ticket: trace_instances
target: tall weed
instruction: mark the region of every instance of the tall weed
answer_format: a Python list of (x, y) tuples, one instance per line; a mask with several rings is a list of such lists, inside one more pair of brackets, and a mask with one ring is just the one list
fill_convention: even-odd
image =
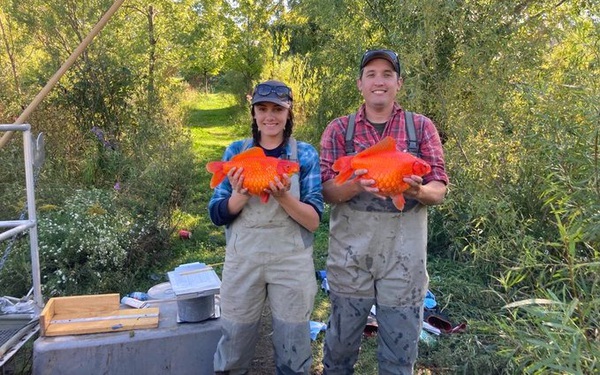
[[(598, 332), (597, 318), (587, 319), (587, 323), (581, 320), (581, 316), (592, 317), (597, 317), (599, 313), (600, 299), (594, 298), (590, 301), (584, 302), (577, 299), (566, 301), (550, 291), (540, 291), (540, 296), (545, 298), (532, 299), (519, 301), (506, 305), (506, 315), (494, 322), (499, 328), (504, 340), (499, 342), (499, 352), (510, 358), (515, 364), (519, 373), (530, 374), (558, 373), (563, 374), (593, 374), (600, 371), (600, 340)], [(588, 324), (595, 319), (595, 326)]]

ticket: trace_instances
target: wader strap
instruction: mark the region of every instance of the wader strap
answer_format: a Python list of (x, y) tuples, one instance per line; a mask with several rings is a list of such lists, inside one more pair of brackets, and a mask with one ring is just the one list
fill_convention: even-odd
[[(408, 138), (408, 151), (415, 156), (419, 156), (419, 146), (417, 140), (414, 122), (413, 113), (405, 110), (405, 121)], [(349, 115), (348, 125), (345, 136), (345, 149), (346, 155), (351, 155), (355, 154), (353, 140), (355, 129), (355, 113)]]
[(349, 115), (349, 117), (348, 124), (345, 136), (345, 149), (346, 155), (352, 155), (356, 153), (354, 148), (353, 141), (354, 134), (355, 130), (355, 113), (353, 113)]
[(290, 146), (290, 154), (288, 155), (289, 159), (289, 160), (293, 161), (298, 162), (298, 155), (297, 146), (297, 142), (294, 137), (290, 137), (288, 141), (288, 145)]
[(244, 151), (250, 148), (253, 144), (253, 138), (246, 138), (243, 143), (242, 147), (242, 151)]
[(413, 113), (411, 112), (405, 111), (405, 118), (406, 128), (408, 136), (408, 151), (415, 156), (419, 156), (419, 147), (417, 141), (416, 133), (415, 129)]

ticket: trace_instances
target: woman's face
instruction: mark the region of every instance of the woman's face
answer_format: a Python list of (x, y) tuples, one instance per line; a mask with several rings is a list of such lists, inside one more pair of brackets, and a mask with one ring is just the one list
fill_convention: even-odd
[(255, 104), (254, 109), (255, 114), (254, 115), (258, 128), (262, 136), (271, 137), (283, 136), (283, 134), (290, 110), (274, 103), (264, 102)]

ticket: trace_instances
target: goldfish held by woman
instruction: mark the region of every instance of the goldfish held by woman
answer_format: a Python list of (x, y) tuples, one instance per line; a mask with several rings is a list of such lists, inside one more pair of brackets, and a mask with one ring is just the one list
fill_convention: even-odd
[(269, 189), (269, 183), (274, 182), (277, 176), (281, 181), (284, 174), (290, 175), (299, 172), (300, 168), (299, 164), (296, 162), (266, 156), (263, 150), (259, 147), (253, 147), (235, 156), (229, 161), (214, 161), (207, 163), (206, 168), (209, 172), (213, 173), (210, 184), (210, 188), (214, 188), (218, 185), (227, 177), (227, 173), (233, 168), (243, 168), (243, 177), (244, 175), (243, 187), (251, 195), (260, 196), (262, 203), (267, 203), (270, 195), (264, 190)]
[(350, 178), (356, 170), (366, 169), (368, 173), (356, 177), (362, 179), (373, 179), (375, 183), (374, 187), (379, 189), (378, 195), (392, 198), (394, 206), (400, 210), (404, 208), (405, 200), (402, 193), (411, 187), (403, 179), (412, 175), (424, 176), (431, 172), (431, 166), (423, 160), (409, 153), (396, 150), (396, 142), (389, 135), (376, 144), (354, 155), (342, 156), (334, 162), (332, 169), (339, 173), (333, 181), (337, 184), (341, 184)]

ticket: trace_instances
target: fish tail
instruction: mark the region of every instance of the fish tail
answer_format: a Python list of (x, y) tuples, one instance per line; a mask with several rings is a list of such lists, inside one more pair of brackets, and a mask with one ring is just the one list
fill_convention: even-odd
[(398, 194), (392, 198), (392, 201), (395, 207), (399, 210), (403, 210), (405, 203), (405, 199), (403, 195), (404, 194)]
[(262, 203), (267, 203), (269, 199), (270, 195), (270, 194), (265, 192), (261, 192), (260, 195), (260, 199)]
[(344, 182), (350, 178), (354, 172), (351, 165), (351, 161), (354, 156), (343, 156), (335, 161), (332, 167), (333, 171), (337, 171), (340, 173), (334, 178), (335, 183), (340, 184)]
[(220, 161), (215, 161), (207, 163), (206, 167), (207, 171), (208, 171), (214, 174), (213, 175), (210, 182), (210, 186), (211, 188), (215, 188), (217, 186), (226, 178), (226, 174), (224, 173), (223, 168), (224, 162)]

